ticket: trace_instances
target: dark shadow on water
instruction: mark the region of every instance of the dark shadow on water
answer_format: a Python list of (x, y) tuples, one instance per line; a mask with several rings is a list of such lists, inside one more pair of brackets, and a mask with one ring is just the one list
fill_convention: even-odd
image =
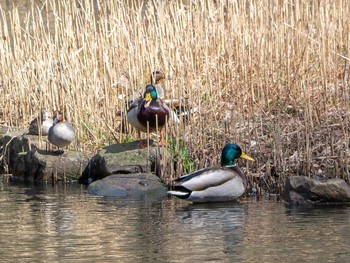
[(226, 209), (228, 208), (237, 207), (241, 205), (237, 202), (219, 202), (201, 203), (194, 203), (188, 202), (187, 206), (187, 209), (218, 209), (222, 208)]
[(294, 206), (286, 205), (285, 208), (285, 214), (288, 216), (296, 216), (300, 218), (304, 217), (305, 218), (320, 218), (332, 216), (337, 215), (341, 215), (348, 214), (349, 210), (350, 204), (338, 203), (334, 204), (320, 204), (316, 205), (300, 206)]

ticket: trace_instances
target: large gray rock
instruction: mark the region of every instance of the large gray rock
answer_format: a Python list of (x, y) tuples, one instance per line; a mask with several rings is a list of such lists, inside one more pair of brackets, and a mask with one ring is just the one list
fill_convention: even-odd
[(287, 203), (295, 205), (321, 204), (328, 203), (343, 203), (350, 202), (350, 187), (344, 180), (340, 179), (332, 179), (318, 180), (304, 176), (288, 176), (283, 195), (283, 198)]
[(12, 170), (13, 176), (20, 177), (27, 181), (42, 182), (69, 181), (76, 181), (81, 175), (84, 168), (88, 165), (89, 159), (88, 157), (80, 153), (74, 152), (64, 152), (63, 154), (59, 154), (55, 151), (50, 151), (36, 150), (34, 149), (18, 156)]
[(149, 173), (135, 173), (131, 174), (123, 174), (111, 175), (104, 178), (100, 180), (93, 182), (88, 185), (87, 189), (89, 193), (97, 195), (118, 197), (125, 198), (155, 197), (166, 196), (167, 194), (167, 189), (156, 175)]
[(163, 151), (158, 152), (158, 147), (142, 148), (143, 149), (138, 148), (138, 141), (128, 143), (120, 144), (114, 144), (103, 148), (91, 159), (89, 164), (83, 172), (82, 176), (79, 179), (79, 183), (87, 185), (93, 181), (99, 180), (113, 174), (145, 173), (149, 172), (153, 172), (159, 177), (161, 177), (161, 168), (160, 161)]
[[(34, 145), (38, 145), (45, 142), (36, 139), (33, 143), (31, 136), (27, 137), (23, 136), (24, 130), (16, 130), (12, 131), (8, 131), (4, 134), (2, 134), (0, 138), (1, 142), (1, 154), (3, 158), (2, 161), (2, 166), (7, 173), (11, 173), (11, 170), (19, 155), (24, 153), (32, 149), (38, 147)], [(40, 138), (37, 135), (36, 137)]]
[(61, 152), (50, 150), (51, 146), (47, 141), (47, 137), (45, 136), (40, 137), (35, 135), (27, 135), (24, 130), (9, 132), (1, 136), (1, 143), (2, 151), (1, 153), (3, 157), (2, 162), (3, 172), (12, 174), (16, 179), (39, 182), (48, 182), (70, 180), (77, 180), (87, 165), (90, 157), (81, 153), (72, 152), (65, 150), (63, 154), (58, 154)]
[[(57, 151), (50, 150), (50, 145), (46, 141), (46, 137), (23, 134), (23, 131), (15, 134), (6, 134), (1, 140), (1, 146), (6, 157), (4, 160), (6, 166), (7, 172), (12, 174), (14, 178), (28, 181), (39, 182), (47, 182), (79, 180), (80, 183), (88, 185), (89, 192), (100, 195), (111, 196), (148, 196), (155, 193), (165, 193), (166, 189), (159, 178), (161, 174), (161, 165), (159, 160), (163, 159), (165, 148), (152, 147), (139, 149), (139, 141), (122, 144), (116, 144), (105, 147), (98, 152), (93, 158), (82, 153), (67, 151), (59, 155)], [(165, 160), (169, 165), (170, 160)], [(99, 180), (106, 177), (106, 180)]]

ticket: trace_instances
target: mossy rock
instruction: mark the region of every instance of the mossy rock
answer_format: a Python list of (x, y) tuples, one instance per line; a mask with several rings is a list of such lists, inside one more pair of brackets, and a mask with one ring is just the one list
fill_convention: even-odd
[(148, 173), (146, 172), (151, 172), (160, 177), (161, 175), (161, 167), (160, 162), (163, 152), (162, 148), (152, 147), (139, 149), (139, 141), (135, 141), (130, 143), (114, 144), (103, 148), (90, 160), (89, 164), (83, 172), (82, 176), (79, 179), (79, 183), (87, 185), (93, 181), (99, 180), (113, 174)]

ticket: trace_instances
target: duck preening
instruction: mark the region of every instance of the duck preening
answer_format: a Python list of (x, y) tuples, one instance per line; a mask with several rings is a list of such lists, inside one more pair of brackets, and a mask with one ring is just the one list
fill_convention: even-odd
[(177, 124), (181, 123), (181, 120), (187, 121), (189, 117), (192, 113), (198, 112), (198, 108), (193, 108), (188, 104), (188, 100), (184, 98), (166, 99), (165, 98), (165, 92), (163, 88), (160, 83), (164, 78), (165, 80), (165, 75), (161, 70), (157, 70), (153, 72), (152, 71), (150, 80), (152, 84), (153, 85), (154, 85), (157, 91), (158, 97), (159, 98), (163, 100), (172, 111), (170, 113), (170, 121)]
[(222, 149), (221, 162), (221, 167), (215, 168), (205, 168), (187, 175), (182, 176), (173, 182), (172, 190), (168, 191), (168, 194), (197, 203), (211, 202), (234, 201), (244, 194), (247, 186), (247, 179), (243, 172), (235, 162), (235, 159), (240, 158), (253, 161), (255, 160), (253, 158), (243, 152), (239, 146), (235, 144), (228, 144)]
[(158, 70), (155, 71), (151, 73), (150, 82), (156, 88), (158, 96), (158, 98), (163, 99), (164, 99), (165, 95), (164, 93), (164, 89), (162, 87), (160, 83), (164, 78), (165, 80), (165, 75), (162, 71)]
[[(158, 96), (156, 88), (150, 84), (146, 86), (143, 98), (140, 98), (134, 101), (130, 107), (127, 113), (127, 117), (128, 121), (133, 127), (137, 129), (140, 138), (140, 132), (154, 132), (158, 130), (160, 135), (159, 143), (162, 143), (162, 130), (166, 124), (169, 118), (170, 109)], [(139, 147), (143, 146), (141, 139)]]
[(40, 135), (38, 134), (44, 135), (42, 136), (48, 135), (49, 128), (53, 125), (53, 121), (52, 118), (49, 117), (49, 113), (46, 111), (42, 111), (40, 115), (30, 122), (29, 129), (28, 133), (32, 135)]
[(68, 122), (64, 120), (63, 114), (59, 112), (56, 112), (56, 115), (54, 119), (53, 124), (50, 128), (48, 132), (48, 139), (50, 143), (58, 147), (58, 148), (62, 148), (68, 146), (75, 138), (75, 130), (72, 125)]

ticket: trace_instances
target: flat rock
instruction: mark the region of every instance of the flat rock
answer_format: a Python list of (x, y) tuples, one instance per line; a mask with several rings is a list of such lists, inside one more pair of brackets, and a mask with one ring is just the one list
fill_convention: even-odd
[(82, 176), (79, 179), (79, 183), (87, 185), (93, 181), (99, 180), (113, 174), (145, 173), (150, 172), (154, 173), (159, 177), (161, 177), (161, 169), (160, 160), (162, 155), (160, 150), (156, 147), (142, 148), (138, 149), (139, 141), (134, 141), (134, 142), (119, 144), (114, 144), (103, 148), (90, 160), (89, 164), (83, 172)]
[(309, 177), (303, 176), (288, 176), (283, 195), (283, 198), (287, 203), (295, 205), (321, 204), (332, 203), (346, 203), (350, 202), (350, 187), (344, 180), (332, 178), (334, 179), (317, 180)]
[(100, 180), (93, 182), (88, 185), (87, 189), (89, 193), (96, 195), (117, 197), (126, 198), (154, 197), (159, 196), (167, 196), (167, 189), (156, 175), (149, 173), (134, 173), (132, 174), (120, 174), (110, 175)]

